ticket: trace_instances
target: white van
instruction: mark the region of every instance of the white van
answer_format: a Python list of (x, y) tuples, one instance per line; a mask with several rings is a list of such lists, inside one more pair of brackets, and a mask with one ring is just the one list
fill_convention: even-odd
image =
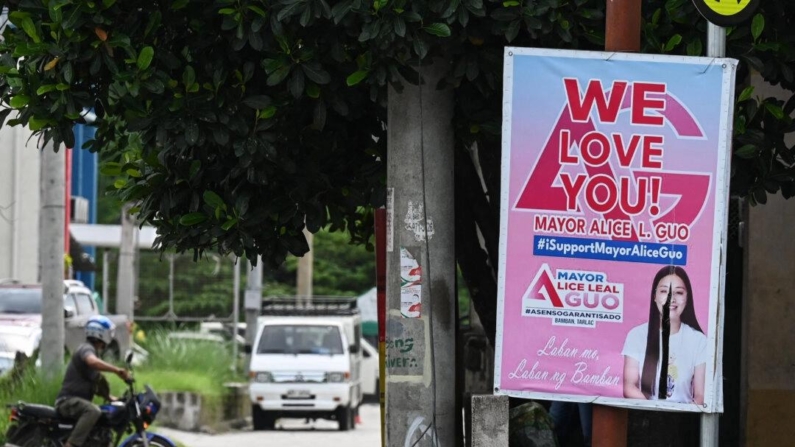
[(311, 307), (299, 307), (290, 302), (280, 301), (278, 305), (266, 300), (263, 307), (263, 316), (259, 317), (257, 334), (251, 353), (249, 394), (252, 404), (252, 417), (254, 430), (269, 430), (275, 428), (275, 421), (280, 418), (335, 419), (343, 431), (355, 428), (354, 419), (362, 400), (361, 371), (362, 360), (361, 347), (361, 318), (353, 302), (345, 301), (326, 304), (315, 304)]

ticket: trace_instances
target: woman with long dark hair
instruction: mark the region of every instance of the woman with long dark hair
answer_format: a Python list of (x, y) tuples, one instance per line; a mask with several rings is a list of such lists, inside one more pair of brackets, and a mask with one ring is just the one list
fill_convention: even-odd
[[(704, 398), (706, 363), (708, 357), (707, 340), (697, 320), (694, 308), (692, 287), (687, 273), (681, 267), (667, 266), (657, 272), (652, 283), (648, 322), (634, 328), (628, 333), (622, 353), (624, 357), (624, 397), (629, 398), (667, 400), (673, 402), (703, 404)], [(670, 321), (669, 326), (662, 323), (666, 315)], [(667, 335), (668, 343), (662, 343)]]

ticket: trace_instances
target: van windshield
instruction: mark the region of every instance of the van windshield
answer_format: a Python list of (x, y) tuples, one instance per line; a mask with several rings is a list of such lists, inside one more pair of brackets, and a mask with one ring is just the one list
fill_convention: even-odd
[(317, 325), (269, 325), (263, 327), (257, 350), (257, 354), (307, 354), (330, 355), (339, 355), (344, 353), (339, 329), (335, 326)]

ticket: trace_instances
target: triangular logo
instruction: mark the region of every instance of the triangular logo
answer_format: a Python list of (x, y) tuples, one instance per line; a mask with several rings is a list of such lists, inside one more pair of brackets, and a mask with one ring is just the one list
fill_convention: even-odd
[(528, 288), (523, 297), (523, 301), (528, 300), (534, 300), (537, 302), (532, 302), (533, 308), (543, 304), (536, 301), (543, 301), (552, 307), (563, 308), (564, 306), (556, 289), (552, 280), (553, 276), (547, 264), (543, 264)]

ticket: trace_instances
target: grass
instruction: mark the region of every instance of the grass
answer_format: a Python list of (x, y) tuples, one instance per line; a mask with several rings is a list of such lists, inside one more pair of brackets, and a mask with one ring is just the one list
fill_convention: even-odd
[[(220, 405), (222, 396), (225, 391), (223, 384), (227, 382), (244, 380), (244, 376), (234, 374), (231, 368), (232, 360), (231, 348), (217, 343), (167, 338), (166, 332), (156, 332), (148, 337), (144, 348), (150, 353), (145, 363), (134, 370), (137, 389), (143, 389), (143, 384), (149, 384), (156, 392), (173, 391), (181, 391), (198, 393), (208, 397), (207, 401)], [(4, 435), (8, 424), (8, 410), (4, 405), (21, 401), (50, 405), (53, 404), (62, 383), (63, 374), (57, 374), (49, 379), (33, 367), (27, 367), (16, 382), (0, 379), (0, 446), (5, 443)], [(113, 395), (121, 397), (127, 386), (119, 379), (106, 373)]]

